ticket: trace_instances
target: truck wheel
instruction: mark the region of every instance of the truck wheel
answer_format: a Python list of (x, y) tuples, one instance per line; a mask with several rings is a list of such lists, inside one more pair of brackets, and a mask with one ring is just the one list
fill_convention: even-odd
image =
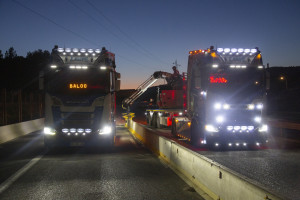
[(171, 134), (176, 137), (177, 135), (177, 129), (176, 124), (176, 120), (174, 117), (172, 120), (172, 125)]

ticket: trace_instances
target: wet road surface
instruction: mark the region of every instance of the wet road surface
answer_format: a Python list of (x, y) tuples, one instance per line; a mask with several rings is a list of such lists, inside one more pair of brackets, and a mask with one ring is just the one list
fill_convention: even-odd
[(115, 148), (109, 149), (105, 148), (96, 150), (84, 148), (61, 148), (48, 151), (44, 149), (42, 136), (40, 132), (33, 133), (10, 142), (0, 145), (0, 179), (1, 183), (0, 190), (0, 199), (109, 199), (136, 200), (145, 199), (170, 199), (174, 200), (191, 199), (203, 199), (191, 188), (171, 170), (161, 163), (157, 157), (136, 142), (124, 127), (118, 127), (117, 132), (118, 138), (117, 143)]

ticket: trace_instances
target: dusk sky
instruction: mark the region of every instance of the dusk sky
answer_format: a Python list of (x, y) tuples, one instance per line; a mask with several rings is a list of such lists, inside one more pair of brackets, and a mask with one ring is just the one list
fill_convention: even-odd
[(161, 70), (171, 72), (172, 63), (176, 60), (180, 64), (179, 71), (186, 71), (189, 50), (205, 49), (212, 45), (216, 47), (241, 48), (253, 48), (258, 47), (262, 52), (264, 64), (270, 63), (270, 66), (300, 66), (300, 0), (294, 0), (204, 0), (111, 0), (107, 1), (97, 0), (0, 0), (0, 48), (4, 54), (12, 45), (20, 56), (26, 56), (27, 52), (39, 49), (51, 51), (55, 44), (61, 47), (94, 48), (100, 48), (104, 46), (116, 55), (117, 71), (121, 73), (121, 89), (135, 88), (150, 76), (155, 71)]

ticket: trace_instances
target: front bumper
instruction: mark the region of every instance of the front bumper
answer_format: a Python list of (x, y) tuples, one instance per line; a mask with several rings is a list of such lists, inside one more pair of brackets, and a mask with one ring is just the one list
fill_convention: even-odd
[(114, 140), (114, 136), (113, 134), (101, 135), (97, 133), (91, 133), (88, 135), (70, 135), (62, 134), (48, 135), (44, 135), (44, 140), (46, 145), (49, 146), (98, 146), (104, 146), (109, 144), (109, 145), (113, 144)]

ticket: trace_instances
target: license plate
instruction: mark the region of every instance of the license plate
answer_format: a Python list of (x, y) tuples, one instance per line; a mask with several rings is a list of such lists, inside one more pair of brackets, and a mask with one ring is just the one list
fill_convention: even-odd
[(83, 146), (85, 144), (82, 142), (72, 142), (71, 141), (70, 146)]

